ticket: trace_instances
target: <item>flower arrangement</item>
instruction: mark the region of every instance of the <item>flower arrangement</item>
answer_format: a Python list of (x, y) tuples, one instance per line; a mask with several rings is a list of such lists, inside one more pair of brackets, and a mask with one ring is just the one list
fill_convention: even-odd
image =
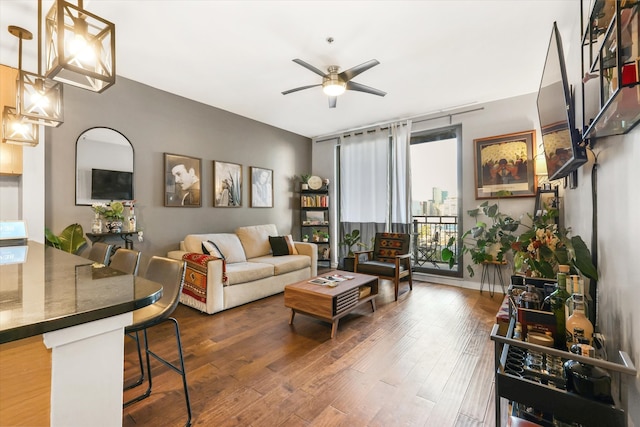
[(108, 220), (122, 220), (124, 217), (123, 213), (124, 211), (124, 204), (118, 201), (114, 201), (109, 204), (101, 203), (94, 203), (91, 205), (94, 212), (99, 215), (104, 216)]
[[(564, 264), (571, 266), (572, 274), (580, 273), (588, 278), (596, 280), (598, 276), (596, 267), (592, 264), (590, 251), (580, 236), (573, 236), (569, 237), (570, 229), (560, 229), (554, 221), (558, 214), (557, 209), (550, 209), (545, 213), (535, 218), (529, 215), (532, 223), (528, 230), (521, 234), (511, 247), (514, 252), (514, 266), (517, 271), (523, 272), (528, 276), (544, 278), (555, 278), (558, 270), (558, 266)], [(527, 227), (524, 223), (520, 225)]]

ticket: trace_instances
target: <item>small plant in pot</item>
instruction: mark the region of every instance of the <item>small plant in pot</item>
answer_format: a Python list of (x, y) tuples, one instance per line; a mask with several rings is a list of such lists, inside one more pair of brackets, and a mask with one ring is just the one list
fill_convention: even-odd
[[(466, 253), (470, 253), (472, 262), (475, 266), (487, 262), (503, 262), (507, 253), (512, 250), (512, 246), (517, 240), (518, 236), (513, 234), (520, 225), (520, 221), (500, 212), (497, 204), (490, 204), (486, 201), (477, 208), (466, 212), (476, 220), (476, 224), (470, 229), (464, 232), (461, 239), (458, 243), (459, 249), (458, 254), (454, 253), (456, 241), (455, 237), (450, 238), (441, 253), (443, 261), (448, 261), (450, 268)], [(473, 277), (475, 272), (472, 265), (467, 265), (468, 276)], [(490, 222), (479, 219), (480, 213), (489, 218)]]
[(343, 236), (343, 240), (338, 244), (341, 246), (345, 246), (347, 249), (347, 254), (343, 261), (343, 269), (346, 271), (354, 271), (354, 261), (355, 257), (354, 252), (354, 247), (360, 246), (361, 247), (367, 246), (360, 241), (361, 236), (359, 230), (355, 228), (351, 233), (347, 233)]
[(329, 240), (329, 234), (326, 232), (321, 232), (319, 233), (320, 239), (320, 241), (324, 242), (328, 242)]
[(304, 190), (308, 190), (308, 182), (311, 176), (310, 174), (302, 174), (300, 175), (301, 183), (301, 189)]
[(309, 240), (309, 236), (310, 235), (306, 234), (302, 236), (302, 241), (304, 242), (308, 242)]

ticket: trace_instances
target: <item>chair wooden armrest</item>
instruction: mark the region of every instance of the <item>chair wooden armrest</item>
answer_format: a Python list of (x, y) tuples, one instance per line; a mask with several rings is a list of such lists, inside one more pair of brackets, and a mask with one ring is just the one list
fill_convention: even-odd
[(360, 257), (360, 255), (367, 254), (367, 260), (372, 260), (373, 250), (367, 250), (365, 251), (354, 251), (354, 272), (357, 272), (357, 268), (359, 263)]

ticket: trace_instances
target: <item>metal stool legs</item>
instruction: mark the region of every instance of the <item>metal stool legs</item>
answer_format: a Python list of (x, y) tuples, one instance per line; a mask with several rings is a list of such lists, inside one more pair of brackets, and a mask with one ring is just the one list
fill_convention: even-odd
[[(183, 384), (186, 405), (188, 417), (185, 427), (191, 426), (192, 415), (184, 362), (179, 325), (175, 318), (170, 317), (165, 320), (173, 322), (179, 357), (179, 367), (161, 357), (149, 349), (148, 337), (147, 332), (147, 328), (142, 329), (145, 343), (145, 350), (147, 370), (147, 390), (140, 395), (124, 403), (122, 407), (127, 407), (134, 403), (142, 400), (150, 396), (152, 388), (152, 373), (150, 363), (150, 356), (161, 362), (172, 370), (181, 375)], [(139, 381), (141, 383), (144, 377), (144, 371)], [(141, 356), (139, 353), (140, 359), (140, 363), (142, 364)], [(134, 387), (128, 387), (124, 389), (133, 388)], [(139, 349), (139, 340), (138, 347)]]

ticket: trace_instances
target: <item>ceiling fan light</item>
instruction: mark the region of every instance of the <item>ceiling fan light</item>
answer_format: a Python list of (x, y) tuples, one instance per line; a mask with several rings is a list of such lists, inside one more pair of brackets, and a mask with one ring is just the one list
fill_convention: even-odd
[(344, 93), (346, 89), (346, 83), (344, 82), (332, 80), (327, 82), (323, 83), (323, 91), (326, 95), (331, 96), (338, 96)]
[(22, 118), (13, 107), (5, 106), (2, 113), (2, 142), (4, 143), (28, 146), (37, 146), (39, 142), (38, 134), (39, 126), (33, 123), (29, 123)]
[(58, 0), (53, 4), (46, 17), (46, 76), (57, 81), (100, 93), (115, 83), (116, 68), (115, 59), (115, 25), (108, 21), (83, 9), (81, 0), (77, 6), (63, 0)]

